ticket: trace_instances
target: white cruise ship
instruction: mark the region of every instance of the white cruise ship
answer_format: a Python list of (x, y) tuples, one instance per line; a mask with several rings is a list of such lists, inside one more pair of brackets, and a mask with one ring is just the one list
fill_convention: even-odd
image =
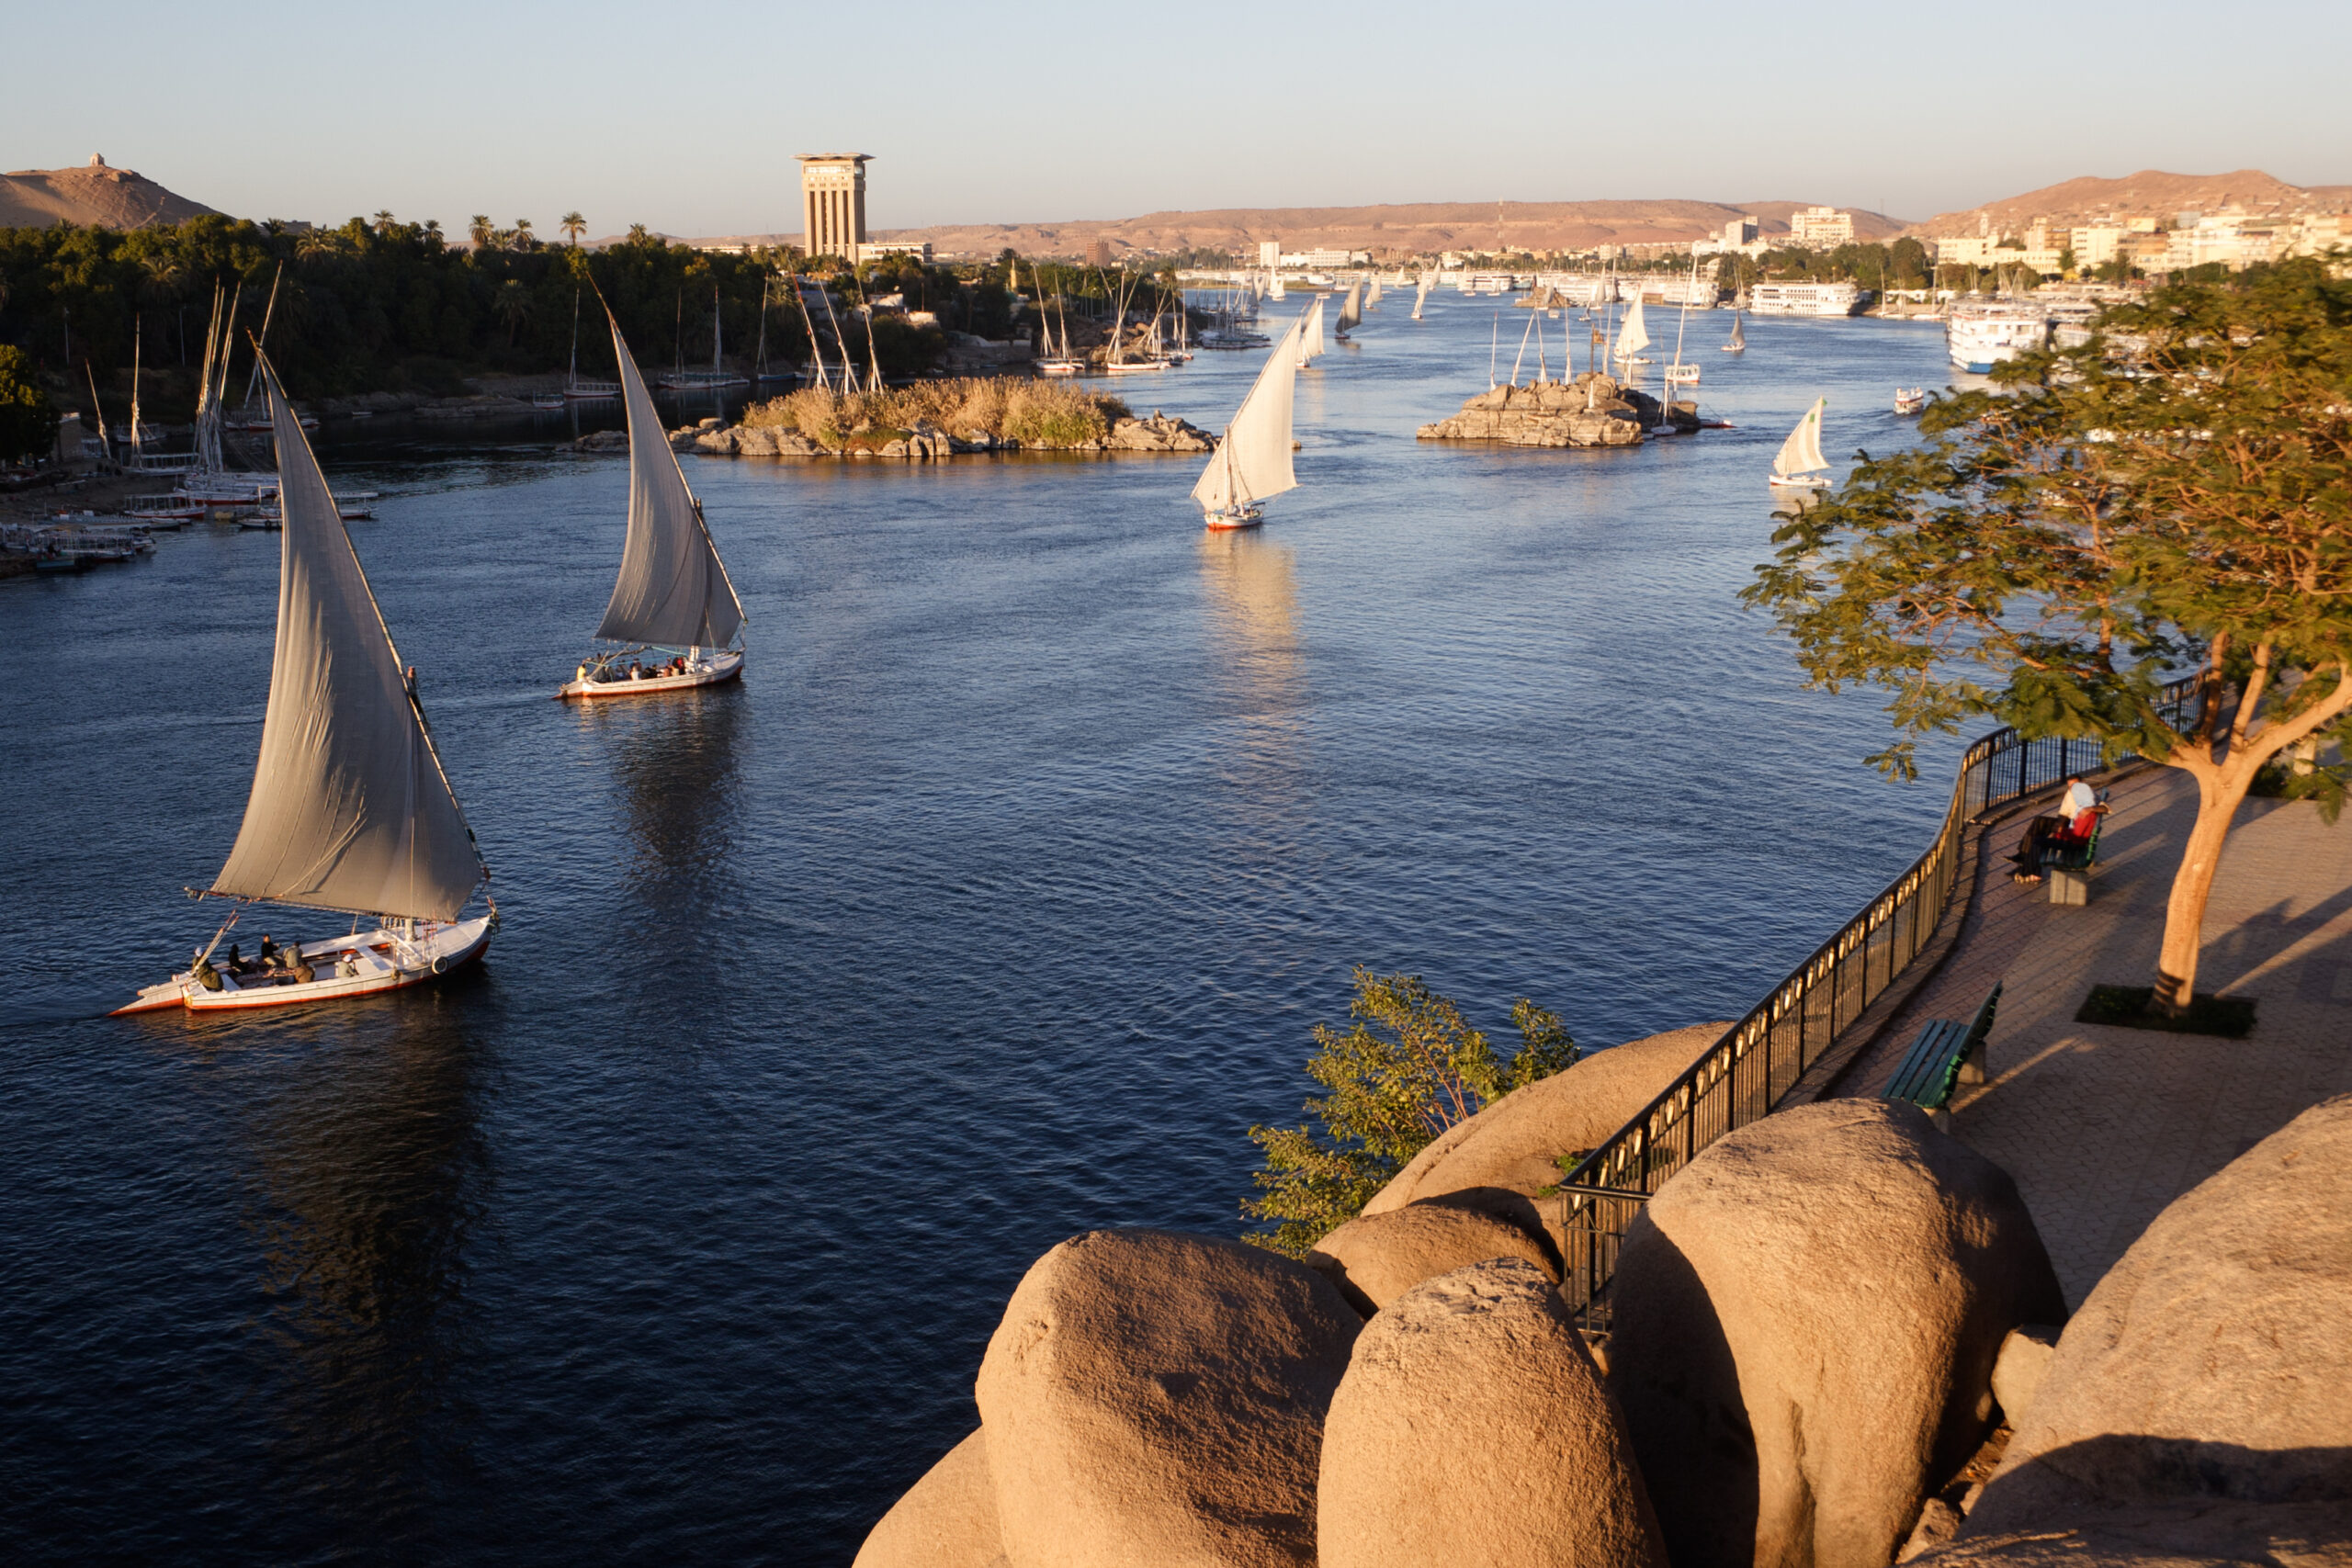
[(1954, 301), (1946, 321), (1948, 352), (1952, 364), (1963, 371), (1984, 375), (1998, 363), (2043, 345), (2049, 336), (2051, 318), (2043, 305), (2022, 300), (1982, 300), (1964, 299)]
[(1759, 282), (1750, 286), (1748, 310), (1750, 314), (1819, 317), (1843, 317), (1854, 315), (1863, 305), (1862, 292), (1855, 283), (1849, 282)]

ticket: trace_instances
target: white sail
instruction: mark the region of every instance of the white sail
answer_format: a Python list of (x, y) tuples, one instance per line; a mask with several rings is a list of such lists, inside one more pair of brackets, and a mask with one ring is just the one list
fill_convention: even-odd
[(1817, 400), (1797, 424), (1774, 458), (1773, 471), (1783, 478), (1826, 470), (1830, 467), (1821, 447), (1821, 428), (1826, 397)]
[(1272, 271), (1269, 275), (1270, 282), (1266, 297), (1278, 301), (1285, 299), (1285, 292), (1283, 280), (1279, 271)]
[(1430, 283), (1427, 275), (1423, 274), (1419, 282), (1413, 310), (1411, 313), (1413, 320), (1421, 320), (1423, 309), (1430, 288)]
[(282, 486), (281, 581), (272, 680), (254, 784), (237, 840), (212, 887), (215, 893), (383, 916), (446, 919), (457, 917), (484, 872), (470, 832), (444, 774), (383, 620), (311, 447), (272, 368), (265, 368)]
[(1370, 281), (1363, 302), (1366, 310), (1374, 307), (1379, 303), (1382, 291), (1379, 280), (1375, 275)]
[(1641, 299), (1637, 292), (1630, 307), (1614, 351), (1615, 356), (1622, 359), (1633, 357), (1650, 345), (1651, 341), (1645, 330)]
[(1363, 300), (1364, 285), (1359, 280), (1344, 298), (1336, 324), (1336, 331), (1342, 334), (1361, 323)]
[(745, 617), (638, 369), (615, 321), (612, 330), (629, 433), (630, 484), (627, 535), (619, 574), (596, 635), (599, 638), (679, 648), (728, 646)]
[(1206, 514), (1228, 511), (1296, 488), (1292, 448), (1295, 380), (1297, 367), (1295, 340), (1302, 326), (1295, 321), (1273, 347), (1192, 492)]
[(1736, 314), (1734, 329), (1729, 341), (1731, 346), (1744, 348), (1745, 344), (1744, 325), (1744, 319)]
[(1328, 349), (1324, 328), (1325, 296), (1317, 295), (1307, 310), (1299, 334), (1295, 362), (1301, 368)]

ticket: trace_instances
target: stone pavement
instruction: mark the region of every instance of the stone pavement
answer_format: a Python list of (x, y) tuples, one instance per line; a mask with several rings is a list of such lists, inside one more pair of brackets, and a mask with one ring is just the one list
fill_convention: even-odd
[(1995, 827), (1977, 890), (1950, 958), (1838, 1082), (1837, 1094), (1877, 1095), (1925, 1018), (1968, 1019), (1996, 980), (2005, 983), (1983, 1086), (1963, 1086), (1954, 1103), (1953, 1133), (2011, 1171), (2030, 1206), (2074, 1307), (2165, 1205), (2315, 1101), (2352, 1090), (2352, 813), (2331, 828), (2310, 803), (2248, 800), (2231, 834), (2205, 917), (2198, 990), (2256, 998), (2256, 1028), (2244, 1041), (2081, 1024), (2073, 1020), (2093, 983), (2151, 984), (2172, 875), (2195, 810), (2194, 783), (2175, 770), (2146, 768), (2117, 780), (2086, 907), (2051, 907), (2042, 887), (2010, 884), (2005, 858), (2025, 829), (2022, 816)]

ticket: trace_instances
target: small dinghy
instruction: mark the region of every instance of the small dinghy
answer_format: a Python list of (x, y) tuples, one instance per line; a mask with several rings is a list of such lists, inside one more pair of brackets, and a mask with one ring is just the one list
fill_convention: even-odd
[[(745, 655), (737, 641), (746, 617), (635, 362), (614, 321), (612, 328), (628, 427), (630, 479), (626, 537), (617, 579), (595, 638), (614, 645), (583, 660), (556, 697), (586, 700), (656, 694), (723, 682), (741, 675)], [(649, 665), (646, 653), (662, 654)]]
[(1928, 398), (1924, 388), (1898, 388), (1894, 393), (1894, 411), (1898, 416), (1918, 415), (1923, 410)]
[[(195, 896), (228, 897), (240, 905), (183, 973), (144, 989), (118, 1014), (176, 1008), (220, 1010), (277, 1007), (356, 997), (421, 984), (481, 956), (497, 927), (497, 908), (487, 897), (488, 873), (438, 758), (409, 670), (403, 667), (322, 475), (267, 361), (262, 363), (281, 464), (281, 578), (272, 679), (254, 782), (239, 835), (214, 885)], [(260, 957), (244, 959), (236, 945), (217, 964), (219, 947), (248, 907), (264, 902), (289, 906), (296, 918), (315, 920), (320, 910), (352, 917), (347, 932), (278, 944), (264, 936)], [(477, 886), (484, 891), (485, 913), (464, 914)]]

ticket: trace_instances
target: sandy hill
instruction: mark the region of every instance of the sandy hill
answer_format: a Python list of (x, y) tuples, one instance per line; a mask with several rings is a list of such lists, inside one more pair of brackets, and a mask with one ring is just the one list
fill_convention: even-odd
[[(1758, 217), (1763, 235), (1785, 234), (1790, 213), (1809, 203), (1786, 200), (1733, 204), (1690, 200), (1429, 203), (1348, 208), (1255, 209), (1158, 212), (1133, 218), (1012, 224), (946, 225), (878, 232), (877, 241), (929, 242), (942, 253), (993, 254), (1009, 245), (1025, 254), (1078, 255), (1101, 238), (1117, 254), (1204, 247), (1252, 255), (1261, 240), (1278, 240), (1287, 251), (1342, 247), (1406, 254), (1519, 248), (1540, 251), (1613, 244), (1679, 243), (1720, 231), (1725, 223), (1743, 215)], [(1855, 212), (1856, 234), (1868, 241), (1902, 233), (1904, 221), (1871, 212)], [(729, 237), (767, 243), (797, 243), (797, 234)]]
[(2352, 186), (2294, 186), (2256, 169), (2212, 175), (2178, 175), (2148, 169), (2121, 178), (2082, 177), (1963, 211), (1940, 214), (1911, 228), (1911, 232), (1922, 235), (1959, 236), (1977, 234), (1981, 218), (1994, 232), (2018, 232), (2038, 217), (2055, 224), (2086, 222), (2097, 218), (2151, 217), (2169, 222), (2181, 211), (2216, 212), (2232, 206), (2257, 213), (2336, 210), (2352, 207)]
[(175, 194), (134, 172), (108, 167), (96, 155), (87, 167), (18, 171), (0, 176), (0, 227), (44, 227), (61, 222), (123, 229), (136, 228), (158, 220), (174, 224), (189, 218), (212, 213), (214, 209)]

